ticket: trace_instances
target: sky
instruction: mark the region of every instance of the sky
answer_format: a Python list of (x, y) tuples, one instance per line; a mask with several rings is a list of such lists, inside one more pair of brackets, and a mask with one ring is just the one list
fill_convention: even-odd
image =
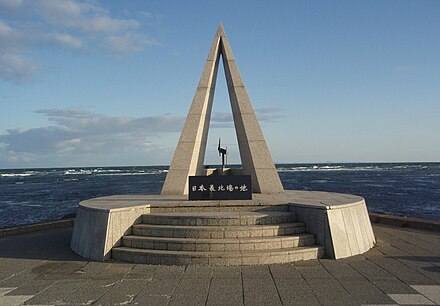
[[(169, 165), (218, 24), (222, 22), (275, 163), (440, 161), (440, 1), (411, 0), (405, 1), (249, 1), (148, 1), (142, 0), (122, 1), (0, 0), (0, 168)], [(218, 137), (228, 149), (228, 163), (240, 162), (223, 69), (219, 69), (205, 164), (220, 163), (217, 151)]]

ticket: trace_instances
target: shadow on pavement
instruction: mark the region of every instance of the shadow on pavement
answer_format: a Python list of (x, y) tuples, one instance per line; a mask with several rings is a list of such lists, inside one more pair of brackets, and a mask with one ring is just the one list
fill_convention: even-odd
[(440, 263), (440, 256), (393, 256), (393, 258), (398, 259), (414, 261), (420, 262), (439, 263)]
[(53, 260), (76, 261), (87, 261), (70, 250), (70, 242), (73, 228), (71, 227), (30, 233), (6, 237), (0, 239), (0, 258), (17, 258), (30, 259)]
[(400, 259), (408, 261), (425, 262), (431, 264), (430, 266), (422, 267), (420, 268), (426, 271), (438, 273), (440, 273), (440, 266), (438, 266), (438, 263), (440, 263), (440, 256), (393, 256), (393, 258), (398, 260)]

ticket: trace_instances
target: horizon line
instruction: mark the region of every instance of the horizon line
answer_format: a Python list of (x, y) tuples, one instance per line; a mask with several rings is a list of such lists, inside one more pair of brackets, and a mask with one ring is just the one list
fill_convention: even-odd
[[(440, 163), (440, 161), (369, 161), (355, 162), (349, 161), (337, 162), (329, 161), (327, 162), (275, 162), (274, 165), (301, 165), (324, 164), (403, 164), (432, 163)], [(140, 167), (170, 167), (170, 165), (102, 165), (100, 166), (97, 165), (93, 166), (70, 166), (40, 167), (36, 167), (0, 168), (0, 170), (15, 170), (38, 169), (55, 169), (78, 168), (117, 168)], [(210, 166), (214, 167), (217, 166), (221, 166), (221, 164), (210, 164), (204, 166)], [(242, 164), (235, 163), (233, 164), (228, 164), (231, 166), (239, 166)]]

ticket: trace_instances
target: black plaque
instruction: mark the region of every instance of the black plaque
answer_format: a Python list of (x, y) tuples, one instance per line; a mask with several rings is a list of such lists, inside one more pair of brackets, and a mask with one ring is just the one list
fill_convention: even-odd
[(251, 175), (214, 175), (212, 176), (189, 176), (189, 200), (243, 200), (252, 199), (252, 190)]

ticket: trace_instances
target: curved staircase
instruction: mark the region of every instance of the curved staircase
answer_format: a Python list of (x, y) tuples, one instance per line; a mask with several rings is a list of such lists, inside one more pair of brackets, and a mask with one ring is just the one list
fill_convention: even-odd
[(281, 263), (320, 258), (324, 253), (323, 247), (315, 245), (314, 235), (305, 233), (305, 224), (296, 222), (294, 213), (286, 211), (238, 211), (208, 212), (179, 212), (153, 213), (142, 215), (142, 223), (132, 226), (132, 234), (122, 237), (121, 246), (112, 248), (112, 257), (121, 261), (152, 264), (183, 265), (212, 265), (216, 266), (270, 264)]

